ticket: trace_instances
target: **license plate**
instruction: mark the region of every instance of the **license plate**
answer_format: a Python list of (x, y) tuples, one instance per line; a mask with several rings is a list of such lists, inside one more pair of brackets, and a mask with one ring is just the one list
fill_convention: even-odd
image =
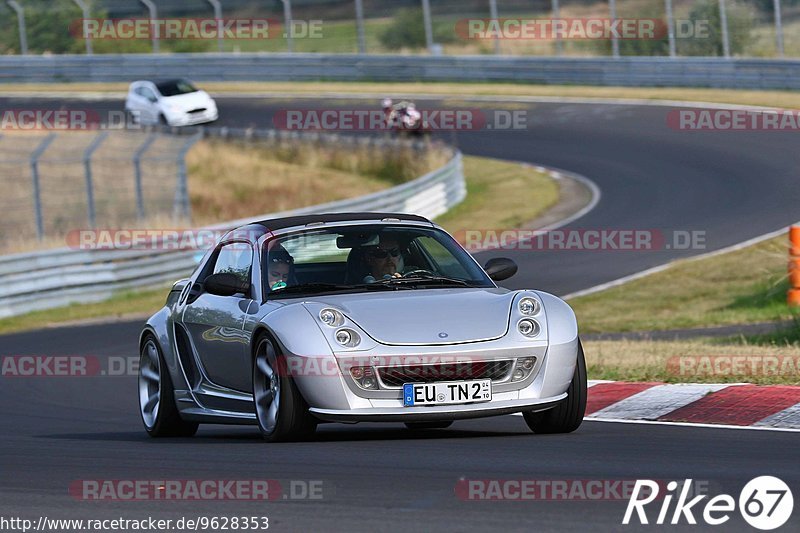
[(404, 406), (440, 405), (490, 401), (492, 399), (491, 380), (476, 380), (474, 381), (440, 382), (421, 384), (406, 383), (403, 387), (403, 394)]

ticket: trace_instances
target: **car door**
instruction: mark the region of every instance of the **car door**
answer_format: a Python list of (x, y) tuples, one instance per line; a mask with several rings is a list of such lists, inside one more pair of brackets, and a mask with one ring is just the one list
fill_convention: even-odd
[(158, 122), (160, 114), (157, 95), (153, 89), (145, 85), (139, 85), (134, 91), (136, 97), (137, 107), (140, 114), (140, 122), (144, 124), (154, 124)]
[[(216, 385), (245, 392), (251, 390), (249, 342), (249, 336), (243, 328), (248, 309), (254, 302), (250, 294), (238, 294), (231, 296), (219, 296), (200, 290), (198, 295), (185, 304), (182, 321), (190, 337), (206, 376)], [(222, 272), (234, 273), (249, 282), (252, 270), (253, 248), (250, 243), (237, 241), (220, 244), (210, 261), (212, 266), (206, 269), (203, 279), (209, 275)], [(203, 281), (198, 279), (199, 285)]]

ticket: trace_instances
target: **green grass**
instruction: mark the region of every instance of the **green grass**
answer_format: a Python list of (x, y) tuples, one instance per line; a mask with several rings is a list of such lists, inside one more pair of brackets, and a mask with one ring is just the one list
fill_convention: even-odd
[(42, 310), (0, 320), (0, 334), (39, 329), (44, 325), (61, 324), (92, 319), (117, 319), (137, 317), (143, 317), (152, 313), (164, 305), (168, 291), (169, 286), (164, 286), (157, 289), (121, 292), (102, 302), (87, 304), (75, 304), (55, 309)]
[(702, 327), (741, 324), (791, 319), (796, 314), (786, 303), (787, 282), (788, 237), (780, 236), (740, 250), (703, 259), (678, 261), (665, 270), (605, 291), (570, 300), (584, 332), (617, 332)]
[(478, 230), (512, 228), (518, 228), (523, 224), (534, 219), (558, 201), (558, 186), (551, 178), (529, 166), (492, 159), (467, 156), (463, 158), (468, 194), (464, 201), (435, 220), (457, 238), (461, 240), (464, 230)]

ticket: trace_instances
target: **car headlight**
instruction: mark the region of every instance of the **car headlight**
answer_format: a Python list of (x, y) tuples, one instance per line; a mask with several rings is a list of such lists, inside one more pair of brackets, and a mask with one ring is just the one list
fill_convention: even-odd
[(532, 316), (538, 314), (541, 308), (540, 303), (535, 298), (525, 297), (520, 300), (518, 304), (518, 308), (521, 314), (528, 316)]
[(336, 342), (345, 347), (351, 348), (357, 346), (360, 342), (360, 338), (358, 334), (354, 331), (349, 329), (344, 328), (339, 330), (335, 333), (335, 338)]
[(526, 337), (532, 338), (538, 336), (541, 330), (540, 324), (535, 320), (526, 318), (519, 321), (517, 325), (518, 325), (518, 331)]
[(334, 309), (329, 308), (325, 308), (320, 311), (319, 316), (320, 320), (326, 325), (330, 327), (338, 327), (344, 324), (344, 316), (338, 311)]
[(371, 390), (377, 389), (377, 378), (372, 367), (352, 367), (350, 370), (351, 375), (360, 388)]
[(513, 382), (521, 381), (529, 377), (536, 363), (536, 357), (526, 357), (516, 360), (515, 367), (512, 377)]

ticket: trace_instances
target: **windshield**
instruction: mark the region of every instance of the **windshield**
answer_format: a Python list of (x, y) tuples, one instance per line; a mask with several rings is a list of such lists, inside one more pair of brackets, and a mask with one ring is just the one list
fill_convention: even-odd
[(192, 83), (184, 79), (180, 79), (176, 80), (171, 80), (155, 83), (161, 95), (167, 97), (197, 92), (198, 90)]
[(382, 225), (361, 225), (300, 232), (270, 240), (262, 257), (262, 273), (268, 298), (296, 297), (301, 295), (343, 292), (363, 292), (381, 290), (427, 289), (449, 287), (494, 287), (493, 283), (467, 253), (447, 233), (434, 228)]

